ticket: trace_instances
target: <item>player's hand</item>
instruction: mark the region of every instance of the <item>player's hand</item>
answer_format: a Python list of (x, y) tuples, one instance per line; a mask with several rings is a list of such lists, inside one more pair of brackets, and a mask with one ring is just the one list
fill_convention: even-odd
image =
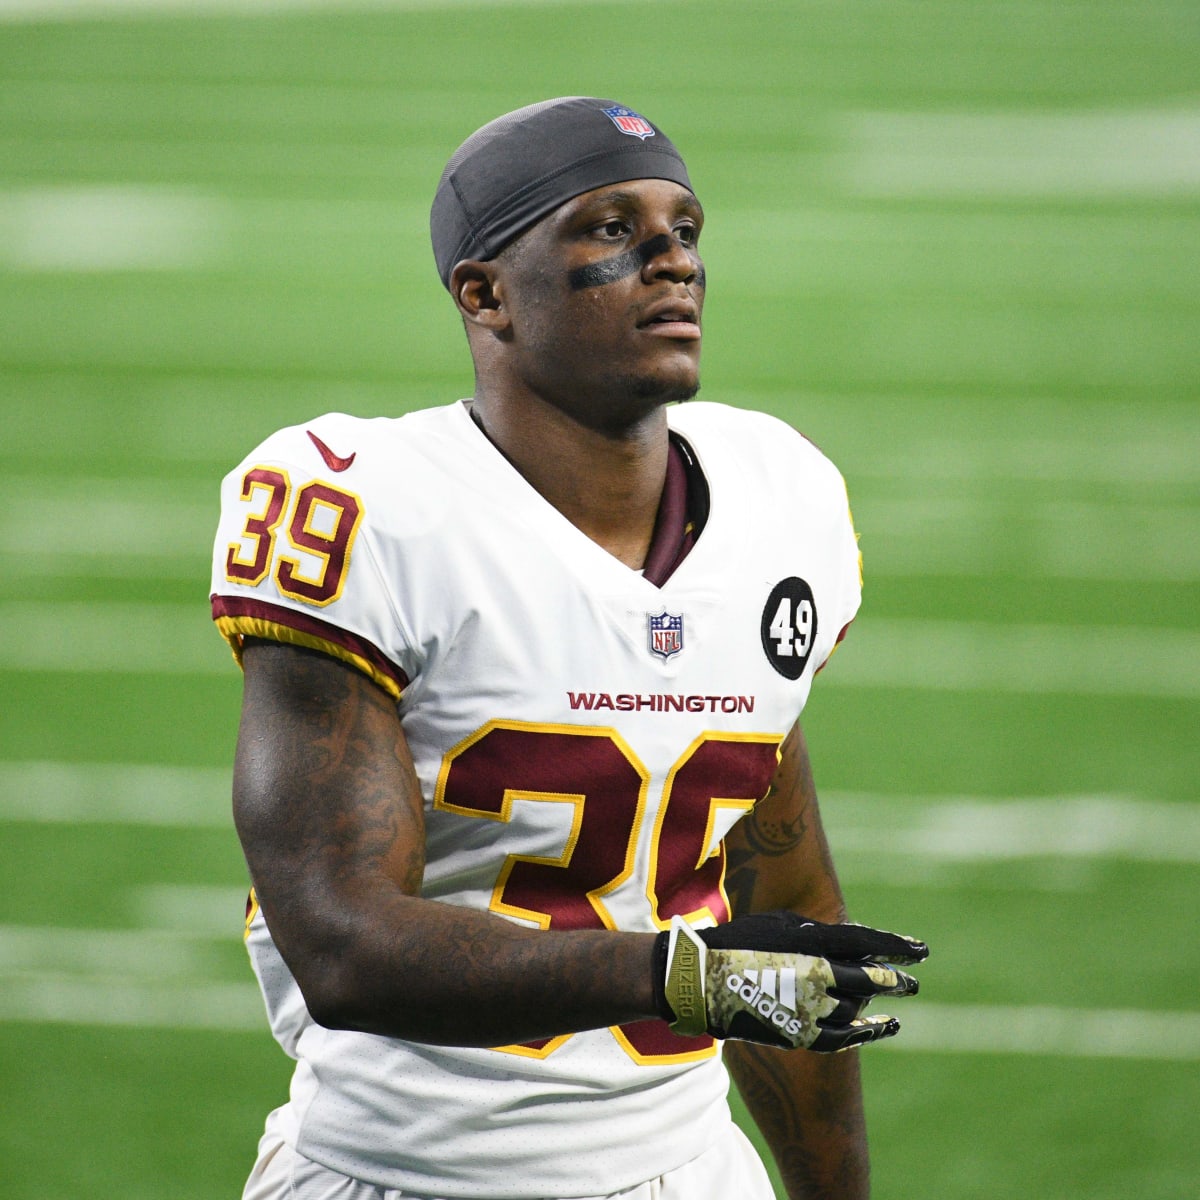
[(863, 1008), (875, 997), (914, 995), (919, 982), (890, 963), (915, 963), (927, 958), (928, 946), (915, 939), (854, 924), (828, 925), (782, 911), (739, 917), (710, 929), (694, 930), (676, 916), (669, 931), (660, 934), (655, 975), (661, 1013), (676, 1033), (694, 1036), (703, 1034), (788, 1048), (835, 1052), (896, 1034), (900, 1023), (890, 1016), (861, 1016)]

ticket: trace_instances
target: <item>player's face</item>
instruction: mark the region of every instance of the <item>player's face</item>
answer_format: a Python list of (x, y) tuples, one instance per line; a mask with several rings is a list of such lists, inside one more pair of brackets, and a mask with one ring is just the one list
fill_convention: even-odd
[(697, 247), (704, 214), (693, 193), (670, 181), (651, 179), (612, 184), (573, 198), (540, 222), (505, 252), (503, 266), (511, 326), (513, 362), (524, 383), (540, 396), (592, 427), (615, 430), (637, 420), (665, 402), (690, 398), (698, 390), (704, 274)]

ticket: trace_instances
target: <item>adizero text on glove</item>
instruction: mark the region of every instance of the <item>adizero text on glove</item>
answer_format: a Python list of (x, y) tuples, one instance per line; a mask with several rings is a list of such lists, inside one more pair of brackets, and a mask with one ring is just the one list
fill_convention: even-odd
[(786, 911), (742, 917), (710, 929), (694, 930), (676, 916), (669, 931), (660, 934), (654, 979), (661, 1013), (682, 1036), (704, 1034), (789, 1048), (836, 1051), (896, 1034), (900, 1025), (892, 1016), (861, 1016), (863, 1008), (876, 996), (905, 996), (917, 993), (918, 981), (882, 958), (908, 963), (924, 960), (928, 947), (913, 939), (858, 925), (826, 925)]

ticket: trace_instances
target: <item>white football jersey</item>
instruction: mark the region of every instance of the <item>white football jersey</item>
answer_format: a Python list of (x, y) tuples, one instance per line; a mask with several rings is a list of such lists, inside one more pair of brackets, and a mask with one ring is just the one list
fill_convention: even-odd
[[(861, 582), (857, 546), (841, 475), (813, 445), (775, 418), (705, 402), (671, 407), (669, 424), (691, 449), (709, 487), (710, 513), (695, 547), (660, 588), (601, 549), (535, 492), (456, 403), (390, 420), (329, 415), (271, 436), (224, 480), (213, 576), (213, 616), (235, 649), (247, 634), (316, 647), (355, 664), (394, 696), (425, 796), (427, 839), (424, 896), (497, 914), (528, 927), (660, 931), (678, 914), (701, 926), (728, 919), (722, 838), (768, 789), (784, 738), (803, 707), (813, 678), (858, 608)], [(660, 1174), (698, 1156), (728, 1119), (726, 1074), (711, 1038), (679, 1039), (659, 1020), (494, 1049), (430, 1046), (317, 1026), (257, 912), (248, 925), (248, 945), (276, 1038), (297, 1061), (284, 1133), (301, 1154), (350, 1176), (410, 1195), (500, 1199), (605, 1195)]]

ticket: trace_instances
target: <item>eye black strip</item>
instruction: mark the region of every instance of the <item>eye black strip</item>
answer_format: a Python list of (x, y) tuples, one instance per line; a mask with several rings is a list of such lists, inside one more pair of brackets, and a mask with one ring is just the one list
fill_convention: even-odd
[(660, 234), (623, 253), (602, 261), (572, 270), (567, 277), (572, 291), (601, 286), (618, 281), (641, 270), (652, 259), (668, 251), (674, 242), (667, 234)]

